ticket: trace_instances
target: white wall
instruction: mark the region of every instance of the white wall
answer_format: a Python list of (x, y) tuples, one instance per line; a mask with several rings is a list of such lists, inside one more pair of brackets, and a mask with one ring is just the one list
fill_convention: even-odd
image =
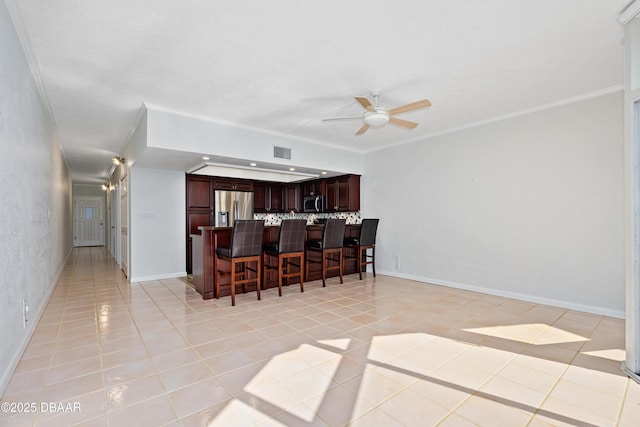
[[(363, 156), (358, 152), (333, 146), (302, 141), (287, 137), (239, 127), (235, 127), (184, 115), (154, 109), (150, 106), (147, 112), (148, 122), (148, 147), (171, 149), (178, 147), (182, 151), (266, 162), (280, 164), (292, 163), (297, 166), (348, 173), (362, 174), (363, 166)], [(291, 162), (273, 159), (273, 145), (291, 148), (292, 154)]]
[(130, 281), (135, 282), (172, 277), (186, 276), (186, 255), (185, 172), (140, 168), (134, 166), (129, 170), (130, 228)]
[[(0, 156), (4, 161), (0, 173), (0, 251), (0, 395), (4, 389), (32, 334), (37, 321), (55, 285), (65, 261), (72, 248), (71, 182), (65, 162), (60, 151), (56, 134), (52, 128), (27, 61), (22, 49), (5, 3), (0, 1)], [(23, 327), (22, 302), (24, 298), (30, 308), (27, 327)]]
[[(377, 267), (381, 272), (420, 280), (623, 317), (624, 313), (623, 255), (622, 92), (606, 95), (367, 154), (362, 182), (362, 217), (381, 217), (377, 246)], [(399, 256), (399, 266), (395, 265), (395, 256)]]

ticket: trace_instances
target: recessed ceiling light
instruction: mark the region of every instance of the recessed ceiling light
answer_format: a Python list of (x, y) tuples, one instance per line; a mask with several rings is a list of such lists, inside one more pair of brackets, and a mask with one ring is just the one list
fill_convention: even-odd
[(249, 164), (251, 165), (250, 166), (254, 167), (258, 165), (257, 164), (253, 162)]
[(210, 157), (206, 156), (203, 156), (202, 159), (205, 160), (210, 160)]
[(295, 168), (291, 167), (293, 168), (289, 168), (289, 171), (295, 171)]
[(322, 171), (321, 173), (322, 175), (326, 175), (328, 173), (326, 171)]

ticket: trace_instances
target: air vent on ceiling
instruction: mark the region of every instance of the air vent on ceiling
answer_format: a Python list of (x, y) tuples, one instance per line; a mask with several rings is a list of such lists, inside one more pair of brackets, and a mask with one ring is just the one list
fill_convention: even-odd
[(289, 148), (274, 146), (274, 155), (273, 153), (274, 158), (284, 159), (289, 160), (291, 159), (291, 149)]

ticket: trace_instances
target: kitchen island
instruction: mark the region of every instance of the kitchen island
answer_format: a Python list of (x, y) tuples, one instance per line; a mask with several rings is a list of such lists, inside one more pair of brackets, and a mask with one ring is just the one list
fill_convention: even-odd
[[(225, 247), (230, 245), (232, 231), (231, 227), (198, 226), (200, 233), (190, 235), (192, 242), (192, 261), (193, 281), (196, 291), (200, 293), (204, 299), (215, 298), (215, 282), (214, 259), (217, 247)], [(318, 240), (322, 238), (323, 224), (311, 224), (306, 227), (306, 240)], [(263, 243), (278, 242), (279, 226), (264, 226)], [(321, 265), (311, 263), (309, 277), (305, 277), (305, 282), (321, 279)], [(347, 224), (345, 230), (345, 237), (359, 237), (360, 231), (360, 224)], [(277, 287), (277, 278), (273, 271), (269, 271), (264, 280), (264, 288)], [(230, 295), (230, 290), (228, 280), (224, 280), (220, 285), (220, 296)], [(356, 263), (344, 263), (344, 274), (357, 273)], [(255, 286), (247, 286), (246, 292), (255, 291)], [(338, 272), (333, 272), (329, 277), (336, 276)]]

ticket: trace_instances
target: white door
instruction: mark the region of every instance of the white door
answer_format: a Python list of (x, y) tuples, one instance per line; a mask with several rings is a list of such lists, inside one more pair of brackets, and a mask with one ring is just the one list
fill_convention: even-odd
[(74, 246), (78, 247), (83, 246), (100, 246), (104, 245), (105, 230), (104, 229), (104, 198), (99, 197), (77, 196), (74, 200)]
[(128, 199), (128, 180), (126, 175), (121, 179), (120, 186), (120, 222), (121, 226), (120, 229), (121, 239), (120, 262), (121, 269), (124, 273), (128, 277), (128, 205), (127, 201)]

